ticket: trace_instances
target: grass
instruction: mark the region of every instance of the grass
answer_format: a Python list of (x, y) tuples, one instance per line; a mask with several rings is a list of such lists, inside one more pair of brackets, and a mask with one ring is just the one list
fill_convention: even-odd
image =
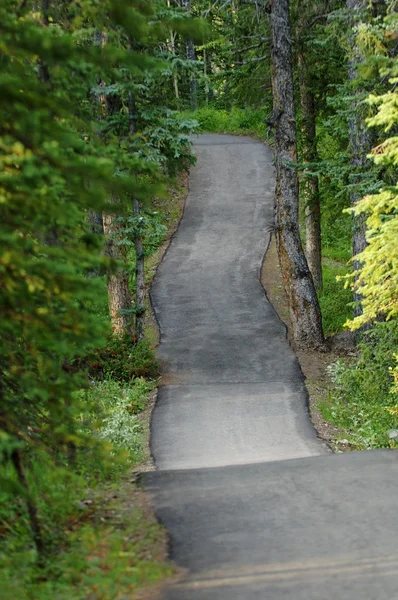
[[(11, 487), (0, 491), (0, 578), (2, 582), (2, 599), (7, 600), (70, 600), (112, 600), (116, 598), (133, 597), (139, 588), (169, 576), (173, 570), (165, 559), (166, 534), (145, 505), (145, 499), (131, 481), (131, 472), (146, 456), (146, 435), (144, 418), (149, 396), (158, 382), (137, 378), (129, 383), (111, 380), (93, 381), (88, 389), (77, 393), (78, 399), (86, 406), (80, 420), (80, 432), (87, 445), (78, 449), (74, 471), (55, 465), (45, 452), (32, 456), (26, 470), (30, 485), (39, 513), (48, 550), (44, 568), (38, 568), (35, 551), (32, 546), (28, 517), (24, 504)], [(15, 477), (10, 466), (2, 464), (0, 477)]]
[[(378, 324), (371, 333), (366, 334), (359, 345), (357, 357), (341, 358), (329, 367), (330, 389), (317, 404), (323, 418), (338, 428), (340, 433), (336, 442), (340, 450), (339, 440), (345, 439), (344, 450), (362, 450), (380, 448), (398, 448), (397, 442), (389, 439), (389, 431), (398, 428), (397, 391), (392, 391), (393, 385), (392, 369), (397, 366), (393, 355), (398, 345), (398, 327), (394, 322)], [(342, 277), (351, 269), (347, 263), (351, 254), (349, 239), (343, 235), (335, 237), (334, 242), (324, 248), (323, 270), (324, 287), (319, 297), (326, 335), (331, 335), (342, 330), (346, 321), (352, 317), (352, 293), (350, 289), (344, 289), (344, 281), (337, 281), (335, 277)]]
[(343, 281), (335, 279), (338, 277), (342, 277), (348, 273), (349, 268), (339, 262), (324, 258), (323, 263), (323, 288), (319, 295), (319, 299), (323, 320), (324, 331), (326, 336), (332, 335), (342, 330), (346, 321), (352, 317), (352, 310), (349, 305), (352, 300), (352, 293), (350, 289), (345, 289)]
[(183, 116), (188, 118), (195, 119), (199, 125), (198, 132), (206, 132), (245, 135), (252, 135), (261, 139), (265, 139), (267, 133), (264, 121), (269, 111), (264, 108), (255, 109), (251, 108), (243, 109), (234, 107), (229, 111), (222, 109), (217, 109), (210, 106), (204, 106), (193, 112), (184, 112)]
[(138, 590), (171, 575), (173, 569), (164, 562), (162, 551), (164, 544), (164, 536), (160, 528), (153, 518), (134, 496), (134, 490), (131, 484), (118, 482), (97, 497), (93, 491), (89, 495), (91, 503), (80, 517), (70, 518), (63, 549), (51, 559), (45, 569), (38, 570), (31, 550), (21, 548), (19, 552), (9, 552), (1, 555), (2, 600), (88, 600), (113, 600), (117, 598), (134, 598)]
[(342, 437), (348, 441), (350, 449), (359, 450), (378, 448), (398, 448), (397, 442), (389, 439), (389, 431), (398, 428), (397, 391), (393, 386), (392, 369), (397, 366), (394, 355), (398, 342), (398, 325), (394, 323), (381, 323), (363, 339), (359, 347), (360, 353), (358, 359), (349, 361), (339, 360), (330, 367), (330, 376), (334, 386), (329, 396), (318, 404), (324, 419), (340, 428)]

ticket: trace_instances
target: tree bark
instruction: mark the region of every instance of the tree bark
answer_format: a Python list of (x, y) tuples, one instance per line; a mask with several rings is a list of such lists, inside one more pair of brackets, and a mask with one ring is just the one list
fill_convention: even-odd
[[(322, 257), (321, 234), (321, 214), (318, 176), (304, 173), (304, 186), (306, 237), (306, 254), (308, 265), (317, 289), (322, 289)], [(299, 51), (298, 58), (300, 101), (302, 117), (302, 122), (301, 126), (303, 147), (302, 146), (303, 163), (312, 163), (317, 160), (316, 119), (315, 98), (311, 89), (309, 72), (303, 54)]]
[[(180, 99), (180, 95), (178, 81), (178, 76), (176, 72), (174, 72), (173, 75), (173, 82), (174, 92), (176, 100), (177, 105), (179, 106)], [(170, 45), (172, 54), (175, 55), (175, 34), (172, 30), (171, 33), (171, 40)]]
[[(195, 76), (191, 74), (190, 83), (190, 103), (192, 111), (196, 110), (198, 105), (197, 92), (197, 81)], [(187, 55), (188, 59), (192, 61), (196, 61), (196, 56), (195, 47), (193, 41), (189, 40), (187, 43)]]
[[(190, 79), (190, 102), (191, 110), (196, 110), (198, 105), (197, 94), (197, 82), (196, 78), (193, 74)], [(192, 40), (188, 40), (186, 46), (187, 54), (187, 58), (192, 61), (196, 61), (196, 55), (195, 48), (194, 44)], [(191, 10), (191, 0), (182, 0), (182, 5), (189, 13)]]
[[(180, 93), (179, 95), (178, 77), (176, 72), (174, 72), (173, 75), (173, 82), (174, 92), (176, 100), (177, 105), (179, 105)], [(176, 36), (175, 32), (171, 29), (170, 36), (169, 50), (174, 57), (176, 53), (175, 50), (175, 42)], [(167, 0), (167, 4), (170, 9), (171, 5), (170, 0)]]
[(11, 455), (11, 460), (17, 474), (18, 480), (25, 492), (26, 498), (26, 504), (28, 511), (31, 529), (38, 556), (39, 567), (43, 565), (43, 561), (45, 550), (45, 546), (37, 508), (31, 496), (30, 489), (23, 465), (22, 452), (20, 449), (15, 449)]
[[(44, 27), (48, 27), (49, 25), (50, 0), (42, 0), (41, 6), (42, 16), (42, 20)], [(50, 74), (48, 68), (46, 64), (45, 65), (41, 59), (39, 65), (39, 77), (42, 83), (48, 84), (50, 80)]]
[[(367, 157), (372, 147), (372, 140), (370, 131), (366, 128), (365, 119), (360, 113), (359, 105), (360, 99), (354, 98), (351, 107), (353, 113), (348, 122), (350, 143), (351, 163), (356, 174), (356, 179), (353, 183), (358, 182), (361, 173), (365, 170), (369, 159)], [(366, 215), (353, 216), (352, 255), (354, 257), (364, 250), (367, 244), (366, 237)], [(354, 34), (351, 37), (351, 56), (349, 61), (348, 70), (349, 81), (354, 83), (358, 74), (358, 66), (363, 60), (361, 53), (356, 44)], [(367, 0), (347, 0), (346, 5), (352, 17), (353, 25), (361, 23), (361, 17), (360, 12), (366, 8), (367, 4)], [(362, 312), (361, 302), (362, 298), (357, 292), (354, 285), (354, 316), (359, 316)], [(362, 198), (362, 194), (356, 191), (350, 192), (350, 202), (351, 206), (355, 206), (358, 201)], [(354, 272), (358, 272), (361, 267), (360, 261), (354, 260), (353, 262)]]
[[(128, 260), (126, 247), (120, 244), (121, 235), (119, 218), (116, 212), (115, 213), (103, 213), (103, 230), (106, 240), (106, 253), (114, 261), (121, 263), (122, 269), (120, 265), (117, 271), (110, 270), (108, 273), (108, 283), (107, 281), (109, 311), (112, 331), (114, 335), (121, 336), (126, 334), (130, 337), (133, 337), (132, 317), (132, 299), (129, 284)], [(99, 100), (104, 109), (105, 115), (112, 116), (120, 110), (121, 106), (121, 99), (119, 95), (115, 94), (104, 94), (100, 96)], [(102, 32), (98, 34), (98, 42), (102, 47), (107, 42), (107, 34)], [(118, 203), (118, 198), (112, 196), (108, 202), (116, 207)], [(131, 123), (129, 127), (134, 127)]]
[(135, 302), (135, 336), (137, 341), (140, 341), (144, 339), (144, 327), (146, 307), (145, 302), (146, 291), (145, 284), (145, 272), (143, 240), (140, 230), (141, 228), (139, 223), (140, 211), (140, 205), (138, 200), (134, 198), (133, 206), (135, 214), (137, 218), (137, 229), (134, 236), (134, 241), (136, 261), (136, 268), (135, 272), (136, 276), (135, 289), (136, 293)]
[(297, 162), (296, 130), (293, 90), (293, 78), (290, 23), (289, 18), (289, 0), (270, 0), (272, 82), (274, 102), (273, 124), (275, 128), (276, 172), (276, 233), (278, 252), (287, 298), (295, 343), (302, 348), (316, 348), (322, 346), (324, 342), (320, 309), (314, 284), (301, 243), (298, 220), (298, 176), (293, 164)]
[[(137, 219), (137, 223), (134, 235), (134, 241), (136, 265), (135, 270), (135, 322), (134, 333), (136, 341), (144, 340), (145, 334), (144, 328), (146, 307), (145, 302), (146, 295), (145, 278), (145, 257), (143, 243), (142, 229), (140, 221), (140, 203), (138, 199), (134, 197), (132, 209)], [(130, 94), (129, 110), (130, 114), (130, 127), (129, 132), (132, 136), (135, 132), (135, 123), (134, 118), (136, 113), (135, 100), (133, 94)]]
[(129, 285), (129, 274), (127, 268), (127, 254), (126, 250), (122, 245), (118, 244), (118, 238), (120, 238), (120, 228), (117, 215), (113, 214), (104, 214), (103, 219), (104, 233), (106, 237), (106, 248), (108, 256), (114, 260), (125, 264), (126, 269), (118, 272), (109, 272), (107, 285), (108, 289), (108, 300), (112, 331), (115, 335), (120, 336), (127, 334), (133, 337), (131, 309), (132, 311), (132, 300)]

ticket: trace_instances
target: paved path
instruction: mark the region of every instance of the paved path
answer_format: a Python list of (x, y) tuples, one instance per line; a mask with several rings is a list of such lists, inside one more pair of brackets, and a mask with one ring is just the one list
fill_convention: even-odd
[(391, 600), (398, 597), (397, 576), (398, 534), (395, 497), (398, 466), (394, 453), (382, 452), (333, 456), (316, 436), (308, 415), (302, 373), (286, 339), (285, 329), (268, 301), (259, 280), (261, 262), (270, 237), (274, 215), (274, 182), (271, 153), (263, 144), (230, 136), (202, 135), (194, 142), (198, 161), (190, 176), (190, 189), (182, 222), (156, 277), (151, 296), (162, 334), (158, 354), (165, 375), (153, 416), (151, 443), (157, 471), (145, 476), (144, 483), (153, 496), (158, 514), (170, 532), (173, 559), (188, 570), (181, 581), (164, 592), (163, 600), (249, 600), (253, 599), (330, 600)]

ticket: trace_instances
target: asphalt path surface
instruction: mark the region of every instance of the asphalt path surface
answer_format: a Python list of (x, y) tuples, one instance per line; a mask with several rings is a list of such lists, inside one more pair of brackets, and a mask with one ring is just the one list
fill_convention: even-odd
[(274, 223), (274, 174), (271, 150), (247, 138), (204, 134), (195, 140), (197, 163), (190, 176), (190, 188), (182, 221), (156, 276), (151, 295), (161, 334), (158, 356), (164, 375), (152, 419), (151, 448), (157, 471), (144, 475), (144, 485), (152, 494), (157, 514), (169, 531), (172, 557), (185, 571), (178, 583), (164, 589), (163, 600), (324, 600), (398, 600), (398, 531), (396, 509), (398, 464), (395, 453), (387, 451), (334, 456), (316, 435), (308, 414), (306, 392), (302, 373), (286, 338), (286, 330), (273, 309), (260, 282), (260, 269)]

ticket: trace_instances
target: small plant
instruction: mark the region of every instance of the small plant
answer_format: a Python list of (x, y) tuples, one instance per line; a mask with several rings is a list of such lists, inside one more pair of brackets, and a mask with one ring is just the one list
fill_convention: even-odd
[(394, 382), (392, 378), (396, 364), (394, 357), (394, 352), (398, 344), (398, 321), (386, 323), (380, 323), (370, 332), (363, 334), (363, 338), (359, 346), (360, 357), (354, 364), (345, 364), (341, 359), (331, 366), (328, 371), (335, 386), (327, 401), (320, 403), (320, 408), (324, 418), (345, 431), (344, 436), (350, 439), (350, 443), (354, 449), (365, 449), (395, 446), (396, 442), (390, 440), (388, 434), (390, 430), (398, 428), (398, 417), (396, 409), (396, 396)]
[(319, 300), (321, 308), (325, 335), (332, 335), (342, 330), (346, 321), (352, 317), (352, 308), (349, 306), (352, 301), (352, 294), (350, 290), (345, 288), (343, 282), (336, 279), (339, 276), (344, 276), (348, 271), (348, 267), (326, 259), (323, 260), (323, 288), (319, 294)]
[(155, 359), (154, 354), (146, 340), (136, 343), (128, 336), (121, 337), (109, 336), (107, 345), (104, 349), (98, 350), (89, 362), (89, 373), (91, 377), (99, 379), (112, 379), (121, 382), (128, 382), (138, 377), (152, 378), (156, 378), (158, 374), (158, 365)]
[(262, 107), (257, 109), (253, 108), (248, 108), (244, 109), (235, 107), (228, 111), (224, 109), (218, 109), (209, 106), (205, 106), (192, 113), (185, 113), (183, 114), (194, 119), (198, 122), (200, 131), (203, 132), (256, 135), (260, 137), (265, 137), (266, 131), (264, 122), (268, 111)]
[(89, 389), (78, 392), (80, 399), (84, 401), (90, 409), (89, 416), (85, 415), (82, 425), (83, 433), (94, 430), (99, 438), (110, 444), (110, 453), (115, 454), (118, 450), (127, 451), (132, 465), (143, 458), (143, 425), (139, 415), (147, 405), (148, 395), (156, 387), (156, 380), (149, 381), (139, 376), (130, 383), (120, 382), (108, 379), (103, 381), (93, 381)]

